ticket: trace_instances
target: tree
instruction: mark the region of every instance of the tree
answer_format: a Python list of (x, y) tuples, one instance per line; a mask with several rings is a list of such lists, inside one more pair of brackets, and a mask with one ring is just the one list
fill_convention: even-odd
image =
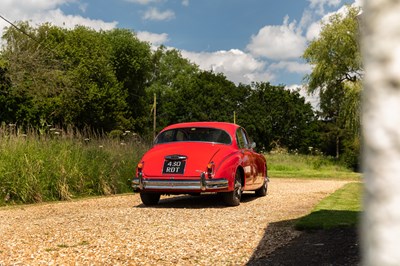
[(47, 24), (42, 25), (42, 27), (36, 29), (32, 27), (26, 22), (21, 22), (17, 24), (20, 30), (13, 27), (8, 28), (3, 35), (3, 40), (7, 41), (2, 51), (2, 56), (5, 62), (6, 75), (10, 82), (10, 87), (8, 92), (9, 98), (8, 106), (13, 110), (14, 114), (10, 119), (20, 124), (39, 125), (41, 120), (45, 119), (58, 107), (55, 103), (58, 92), (58, 88), (57, 84), (60, 84), (61, 74), (61, 64), (55, 57), (55, 52), (50, 49), (40, 41), (41, 36), (45, 36), (45, 33), (52, 30), (51, 26)]
[(88, 126), (94, 129), (107, 131), (122, 126), (124, 121), (126, 106), (126, 95), (122, 89), (121, 83), (117, 79), (111, 61), (111, 54), (112, 48), (108, 41), (101, 32), (97, 32), (82, 26), (79, 26), (65, 33), (65, 40), (59, 44), (62, 51), (63, 60), (67, 67), (65, 74), (69, 86), (64, 89), (62, 93), (62, 106), (66, 111), (62, 113), (62, 117), (67, 124), (72, 124), (80, 128)]
[[(177, 117), (181, 108), (187, 108), (187, 99), (182, 98), (184, 91), (193, 86), (194, 78), (200, 70), (197, 66), (193, 64), (187, 59), (183, 58), (179, 51), (161, 46), (152, 54), (152, 68), (150, 81), (147, 90), (147, 103), (153, 103), (153, 94), (157, 94), (157, 128), (159, 130), (168, 125), (180, 121)], [(150, 113), (150, 108), (147, 109)]]
[(356, 82), (362, 80), (363, 72), (359, 43), (359, 37), (358, 16), (360, 9), (356, 7), (349, 7), (346, 16), (339, 13), (332, 15), (327, 23), (323, 24), (321, 33), (319, 37), (311, 42), (305, 51), (303, 55), (307, 62), (314, 66), (312, 73), (306, 76), (306, 80), (308, 84), (308, 89), (312, 92), (319, 90), (323, 91), (331, 89), (346, 81), (351, 82)]
[(127, 95), (126, 100), (129, 118), (127, 122), (136, 132), (143, 133), (146, 126), (146, 119), (149, 110), (147, 106), (146, 97), (146, 87), (149, 86), (149, 82), (151, 78), (152, 64), (152, 56), (149, 43), (141, 42), (132, 31), (125, 29), (115, 29), (104, 33), (106, 35), (107, 41), (111, 46), (111, 57), (110, 59), (114, 68), (116, 78), (123, 86), (123, 93)]
[(3, 61), (1, 57), (0, 58), (0, 122), (4, 121), (6, 122), (10, 122), (8, 102), (9, 97), (9, 93), (11, 85), (11, 81), (10, 80), (7, 76), (7, 70), (5, 66), (5, 62)]
[[(181, 92), (175, 101), (178, 106), (181, 106), (177, 113), (176, 119), (179, 121), (218, 121), (233, 122), (233, 113), (235, 110), (237, 99), (234, 98), (237, 88), (234, 83), (226, 79), (226, 77), (222, 74), (218, 74), (208, 71), (202, 71), (193, 77), (193, 81), (189, 87), (182, 88)], [(244, 96), (241, 100), (245, 99)]]
[(8, 28), (2, 38), (7, 42), (2, 52), (2, 56), (6, 62), (8, 76), (11, 81), (10, 95), (12, 95), (15, 103), (14, 109), (16, 122), (35, 127), (39, 127), (45, 124), (72, 125), (82, 128), (88, 126), (94, 129), (107, 131), (122, 125), (126, 115), (126, 94), (122, 91), (122, 87), (116, 77), (111, 62), (111, 46), (101, 33), (84, 27), (77, 27), (71, 31), (47, 24), (34, 28), (24, 21), (16, 24), (19, 29), (12, 27)]
[(348, 136), (354, 137), (359, 130), (360, 101), (359, 90), (356, 94), (354, 88), (361, 88), (360, 84), (363, 76), (363, 70), (358, 39), (359, 35), (358, 20), (358, 15), (361, 9), (354, 7), (348, 7), (346, 15), (336, 14), (331, 16), (328, 22), (323, 25), (319, 38), (311, 42), (305, 51), (303, 56), (309, 64), (313, 65), (313, 69), (311, 73), (305, 77), (310, 94), (319, 90), (320, 98), (320, 118), (332, 125), (328, 126), (327, 135), (335, 142), (335, 154), (338, 158), (343, 147), (342, 142), (347, 140)]
[(301, 97), (298, 91), (292, 91), (285, 90), (283, 86), (274, 86), (269, 83), (254, 83), (252, 88), (248, 90), (248, 95), (239, 115), (239, 124), (243, 125), (258, 144), (258, 147), (263, 150), (269, 151), (277, 146), (287, 148), (290, 150), (297, 150), (304, 153), (308, 152), (309, 147), (315, 147), (318, 142), (316, 134), (317, 131), (316, 118), (310, 104), (305, 102), (305, 98)]

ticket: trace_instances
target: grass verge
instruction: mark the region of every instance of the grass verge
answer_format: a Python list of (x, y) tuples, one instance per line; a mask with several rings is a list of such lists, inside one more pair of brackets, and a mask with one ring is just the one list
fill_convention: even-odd
[(62, 200), (90, 196), (106, 195), (130, 192), (130, 185), (128, 181), (134, 174), (136, 164), (147, 148), (143, 145), (134, 140), (122, 141), (114, 138), (92, 136), (89, 138), (70, 133), (62, 132), (58, 135), (40, 135), (32, 133), (26, 135), (0, 134), (0, 205), (5, 205), (19, 203), (31, 203)]
[(361, 173), (356, 173), (349, 169), (343, 166), (333, 158), (331, 157), (312, 155), (301, 155), (285, 153), (280, 154), (267, 154), (266, 156), (268, 164), (268, 173), (271, 178), (278, 178), (282, 177), (289, 178), (316, 179), (331, 179), (350, 180), (359, 181), (361, 177)]
[(355, 227), (357, 226), (362, 209), (361, 205), (362, 191), (362, 183), (349, 183), (324, 199), (316, 205), (310, 214), (299, 219), (295, 224), (295, 228), (299, 230), (328, 229), (346, 227)]

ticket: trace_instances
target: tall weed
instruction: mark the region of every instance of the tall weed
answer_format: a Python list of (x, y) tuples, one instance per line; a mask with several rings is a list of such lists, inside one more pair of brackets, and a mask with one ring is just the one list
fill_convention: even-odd
[(129, 192), (130, 188), (128, 181), (134, 174), (135, 167), (138, 161), (147, 148), (147, 146), (134, 138), (124, 140), (100, 137), (95, 134), (88, 136), (75, 131), (60, 131), (56, 134), (40, 134), (32, 131), (27, 134), (8, 133), (4, 128), (0, 132), (0, 205), (11, 203), (29, 203), (59, 200), (67, 200), (78, 197), (96, 195), (105, 195)]

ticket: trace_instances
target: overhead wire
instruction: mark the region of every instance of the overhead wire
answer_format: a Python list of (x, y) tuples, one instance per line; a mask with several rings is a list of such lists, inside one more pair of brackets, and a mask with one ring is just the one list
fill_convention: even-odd
[(0, 18), (7, 22), (8, 23), (20, 32), (22, 33), (33, 40), (39, 44), (41, 43), (36, 39), (36, 38), (24, 31), (16, 25), (7, 19), (2, 15), (0, 13)]
[[(42, 46), (42, 42), (40, 42), (37, 38), (26, 32), (19, 27), (15, 24), (13, 23), (2, 15), (0, 13), (0, 18), (2, 19), (13, 27), (18, 31), (25, 35), (26, 36), (31, 39), (39, 45)], [(55, 50), (51, 48), (46, 45), (43, 45), (43, 47), (54, 55), (56, 56), (60, 56), (59, 55)]]

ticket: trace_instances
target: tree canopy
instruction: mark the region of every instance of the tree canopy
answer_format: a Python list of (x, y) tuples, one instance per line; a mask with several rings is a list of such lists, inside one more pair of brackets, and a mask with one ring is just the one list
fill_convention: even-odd
[[(359, 20), (360, 8), (348, 6), (347, 13), (343, 14), (338, 13), (331, 16), (328, 21), (323, 25), (322, 30), (318, 38), (312, 41), (304, 52), (303, 57), (307, 62), (313, 66), (312, 72), (304, 78), (311, 93), (318, 91), (320, 98), (320, 110), (319, 115), (324, 122), (323, 127), (322, 135), (325, 145), (332, 144), (335, 155), (338, 157), (342, 151), (346, 153), (358, 154), (359, 145), (360, 111), (360, 101), (361, 83), (363, 76), (363, 69), (359, 44)], [(352, 159), (353, 163), (358, 159)]]
[(246, 101), (241, 109), (243, 110), (239, 115), (238, 120), (240, 124), (244, 125), (262, 149), (269, 151), (274, 148), (279, 147), (285, 147), (291, 150), (297, 150), (304, 153), (308, 151), (309, 147), (315, 147), (318, 142), (316, 117), (309, 103), (305, 103), (305, 99), (299, 95), (298, 91), (292, 91), (285, 90), (283, 86), (274, 86), (269, 83), (254, 83), (252, 88), (247, 89), (248, 95)]
[(358, 16), (361, 9), (354, 7), (348, 7), (346, 15), (338, 13), (331, 16), (327, 22), (323, 24), (321, 32), (318, 38), (310, 42), (303, 55), (307, 62), (313, 66), (312, 73), (306, 76), (306, 80), (310, 91), (320, 90), (323, 92), (346, 82), (356, 82), (362, 80), (363, 72), (359, 43), (359, 37)]
[(93, 130), (105, 132), (130, 130), (143, 135), (150, 134), (152, 130), (153, 95), (157, 95), (157, 131), (172, 123), (187, 121), (223, 121), (232, 122), (236, 112), (238, 123), (245, 127), (261, 149), (267, 151), (278, 145), (294, 150), (306, 152), (309, 146), (316, 144), (316, 118), (311, 107), (297, 91), (290, 91), (281, 86), (274, 86), (267, 82), (261, 82), (250, 85), (235, 84), (227, 79), (223, 74), (202, 70), (187, 59), (183, 58), (179, 51), (161, 46), (153, 51), (148, 43), (140, 41), (132, 31), (124, 29), (116, 29), (108, 31), (95, 31), (89, 28), (78, 26), (73, 29), (65, 29), (48, 24), (32, 27), (26, 22), (20, 22), (17, 29), (13, 27), (7, 29), (3, 37), (5, 44), (0, 53), (0, 123), (15, 123), (22, 127), (31, 127), (39, 129), (49, 125), (63, 127), (71, 125), (79, 129), (87, 127)]

